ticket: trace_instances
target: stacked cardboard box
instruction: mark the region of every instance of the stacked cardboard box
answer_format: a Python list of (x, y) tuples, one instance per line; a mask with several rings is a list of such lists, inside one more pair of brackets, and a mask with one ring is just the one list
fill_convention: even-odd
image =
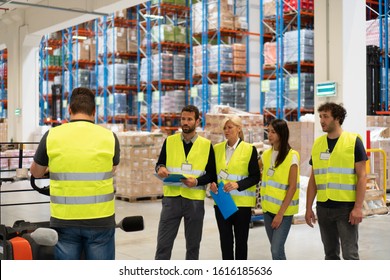
[(252, 114), (241, 111), (228, 106), (214, 106), (214, 113), (206, 113), (206, 124), (204, 130), (208, 132), (208, 137), (213, 144), (224, 141), (225, 139), (223, 134), (223, 130), (221, 126), (222, 121), (227, 117), (233, 115), (237, 115), (241, 118), (242, 122), (244, 136), (244, 140), (249, 143), (262, 142), (263, 140), (263, 116), (259, 114)]
[(116, 195), (123, 198), (135, 199), (142, 197), (154, 197), (162, 195), (162, 182), (154, 176), (155, 172), (155, 165), (164, 140), (163, 134), (158, 133), (136, 132), (123, 132), (117, 134), (121, 148), (121, 160), (118, 166), (115, 177), (116, 191)]
[[(300, 48), (300, 61), (314, 61), (314, 30), (302, 29), (300, 31), (296, 30), (286, 32), (283, 39), (284, 63), (293, 62), (298, 62), (298, 43)], [(298, 37), (298, 32), (300, 32), (300, 42), (298, 42)]]
[(237, 43), (232, 45), (233, 55), (233, 70), (237, 72), (246, 72), (246, 62), (247, 64), (246, 55), (246, 45)]
[(264, 64), (267, 65), (272, 66), (276, 64), (276, 42), (267, 42), (265, 43), (264, 44)]
[[(231, 6), (228, 5), (229, 0), (221, 0), (218, 2), (218, 0), (209, 0), (207, 4), (208, 6), (208, 30), (214, 30), (218, 29), (218, 20), (220, 20), (219, 23), (220, 23), (219, 28), (233, 29), (234, 25), (234, 18)], [(193, 33), (201, 33), (203, 25), (203, 5), (202, 1), (192, 5), (193, 12), (192, 13), (193, 29)], [(218, 3), (220, 3), (219, 8)]]
[[(127, 28), (119, 27), (115, 27), (113, 28), (109, 28), (107, 31), (107, 44), (106, 42), (107, 49), (107, 53), (127, 52), (127, 35), (128, 33)], [(99, 36), (98, 41), (98, 47), (99, 53), (103, 53), (104, 49), (104, 44), (105, 44), (103, 36)]]
[(7, 142), (8, 138), (8, 125), (6, 121), (1, 123), (0, 124), (0, 142)]
[(90, 44), (87, 44), (81, 41), (78, 42), (73, 44), (72, 47), (72, 51), (73, 59), (74, 61), (87, 60), (89, 61), (90, 59)]
[(288, 122), (288, 125), (290, 133), (290, 137), (289, 142), (292, 148), (297, 151), (300, 155), (300, 170), (301, 176), (310, 176), (311, 168), (309, 162), (311, 155), (311, 149), (314, 142), (314, 122)]
[[(298, 8), (298, 0), (284, 0), (283, 9), (284, 12), (287, 13), (292, 11), (295, 12)], [(300, 6), (301, 10), (309, 12), (313, 12), (314, 10), (314, 0), (300, 0)]]
[(263, 14), (264, 18), (270, 18), (275, 17), (276, 13), (276, 5), (275, 0), (264, 0), (263, 5)]
[[(7, 169), (11, 170), (14, 170), (18, 168), (19, 168), (19, 155), (20, 151), (17, 149), (13, 149), (11, 150), (7, 150), (2, 154), (6, 156), (6, 157), (10, 157), (8, 160), (9, 168)], [(35, 150), (29, 149), (24, 149), (23, 152), (22, 164), (22, 168), (30, 168), (31, 165), (33, 161), (33, 157), (35, 153)]]

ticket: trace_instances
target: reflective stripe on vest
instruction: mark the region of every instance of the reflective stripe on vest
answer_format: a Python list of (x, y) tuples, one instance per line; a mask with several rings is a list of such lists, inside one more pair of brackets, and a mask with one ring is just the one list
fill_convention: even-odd
[[(236, 148), (227, 166), (226, 163), (226, 149), (227, 141), (216, 144), (214, 147), (216, 161), (216, 165), (218, 177), (218, 182), (236, 182), (241, 180), (247, 178), (249, 174), (248, 169), (248, 165), (250, 161), (252, 154), (253, 150), (253, 146), (247, 142), (241, 141)], [(230, 193), (237, 207), (254, 207), (256, 204), (256, 186), (252, 186), (242, 191), (234, 190), (230, 192)], [(225, 170), (228, 174), (227, 178), (224, 179), (219, 176), (220, 170)]]
[(50, 196), (50, 200), (52, 203), (61, 204), (93, 204), (97, 203), (108, 202), (114, 199), (114, 192), (110, 194), (103, 195), (97, 196), (75, 197), (54, 196)]
[(50, 176), (50, 195), (51, 199), (50, 208), (52, 217), (64, 220), (79, 220), (103, 218), (112, 216), (115, 212), (115, 206), (112, 169), (115, 150), (115, 139), (113, 133), (105, 128), (86, 121), (72, 122), (50, 129), (47, 139), (47, 151), (49, 160)]
[[(170, 135), (166, 140), (166, 166), (167, 170), (173, 173), (177, 173), (182, 174), (187, 177), (197, 178), (205, 174), (205, 170), (208, 162), (211, 142), (207, 139), (198, 135), (197, 139), (193, 144), (187, 156), (185, 154), (183, 142), (181, 138), (181, 134)], [(169, 185), (165, 183), (163, 187), (164, 196), (170, 197), (177, 196), (181, 196), (193, 200), (203, 200), (206, 196), (206, 186), (197, 186), (193, 188), (190, 188), (179, 182), (177, 183), (169, 183)], [(192, 166), (192, 170), (183, 172), (181, 168), (182, 164), (186, 162)]]
[(50, 172), (50, 177), (52, 180), (67, 181), (91, 181), (104, 180), (109, 179), (113, 177), (113, 173), (111, 172), (91, 173), (58, 173)]
[(356, 195), (356, 190), (357, 178), (355, 170), (355, 159), (354, 155), (355, 151), (355, 146), (357, 134), (346, 132), (342, 132), (328, 160), (321, 159), (321, 153), (328, 150), (327, 135), (323, 135), (316, 140), (313, 146), (312, 152), (313, 172), (317, 189), (317, 201), (322, 202), (329, 200), (351, 202), (355, 201)]
[[(272, 176), (268, 176), (268, 171), (271, 167), (272, 148), (265, 151), (262, 156), (263, 169), (262, 174), (262, 183), (260, 191), (261, 195), (261, 203), (263, 211), (277, 214), (285, 198), (289, 184), (289, 174), (294, 153), (296, 155), (299, 163), (299, 155), (297, 151), (290, 149), (290, 150), (285, 159), (277, 168), (274, 168), (274, 172)], [(296, 190), (292, 199), (284, 214), (286, 216), (290, 216), (298, 213), (299, 207), (300, 172), (298, 164), (298, 169)]]

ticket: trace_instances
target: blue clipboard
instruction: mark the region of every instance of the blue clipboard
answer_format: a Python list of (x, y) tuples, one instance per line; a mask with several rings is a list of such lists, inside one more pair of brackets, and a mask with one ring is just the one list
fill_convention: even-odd
[(173, 183), (182, 182), (179, 180), (183, 179), (187, 179), (186, 178), (183, 174), (170, 174), (169, 176), (163, 179), (163, 182), (169, 182)]
[(218, 185), (218, 194), (213, 193), (215, 192), (210, 191), (210, 193), (221, 212), (225, 220), (228, 218), (237, 211), (238, 211), (238, 209), (235, 203), (232, 198), (230, 193), (225, 192), (223, 189), (224, 184), (225, 183), (221, 182)]

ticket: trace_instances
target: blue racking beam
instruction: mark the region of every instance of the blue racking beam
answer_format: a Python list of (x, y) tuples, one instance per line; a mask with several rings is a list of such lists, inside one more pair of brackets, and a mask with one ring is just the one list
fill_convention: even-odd
[(207, 112), (208, 112), (208, 97), (209, 93), (208, 88), (209, 90), (208, 83), (208, 58), (209, 54), (208, 43), (208, 11), (207, 0), (202, 2), (202, 66), (203, 64), (202, 71), (202, 120), (203, 118), (202, 124), (202, 128), (204, 128), (205, 124), (204, 120)]
[[(138, 69), (141, 69), (141, 53), (140, 49), (141, 45), (141, 30), (140, 26), (141, 22), (140, 15), (140, 5), (137, 5), (136, 9), (137, 11), (137, 40), (138, 44), (137, 53), (137, 59)], [(139, 102), (138, 94), (142, 93), (141, 92), (140, 74), (138, 74), (137, 83), (137, 130), (141, 130), (141, 102)]]
[(298, 39), (297, 37), (298, 43), (298, 47), (297, 66), (297, 71), (298, 85), (298, 89), (297, 104), (298, 102), (297, 111), (297, 120), (299, 121), (301, 114), (301, 0), (298, 0), (297, 19), (297, 23), (298, 35), (297, 33)]
[(96, 56), (94, 68), (95, 72), (95, 99), (98, 98), (99, 100), (99, 102), (96, 102), (96, 106), (95, 123), (98, 123), (99, 121), (99, 116), (98, 118), (99, 112), (99, 106), (101, 106), (100, 101), (99, 90), (99, 65), (99, 61), (98, 57), (99, 53), (98, 51), (99, 41), (99, 28), (98, 19), (95, 19), (94, 22), (95, 43), (95, 58)]
[(45, 44), (46, 41), (44, 36), (41, 41), (40, 44), (40, 48), (39, 53), (40, 61), (39, 80), (39, 101), (40, 115), (39, 124), (42, 125), (43, 125), (44, 112), (44, 106), (43, 87), (43, 63)]
[[(152, 53), (151, 46), (151, 20), (150, 16), (146, 17), (147, 32), (146, 36), (147, 40), (146, 46), (147, 64), (147, 79), (146, 90), (147, 116), (146, 123), (147, 131), (151, 131), (151, 125), (152, 119), (151, 121), (152, 113), (151, 115), (152, 95), (152, 84), (151, 86), (152, 80), (151, 57)], [(151, 16), (151, 1), (146, 2), (146, 14)]]
[(262, 81), (264, 78), (264, 26), (263, 22), (264, 18), (263, 5), (263, 0), (260, 0), (260, 21), (259, 19), (260, 25), (260, 29), (259, 27), (260, 33), (260, 37), (259, 35), (260, 43), (260, 88), (259, 86), (260, 92), (260, 113), (264, 115), (265, 97), (265, 93), (262, 88)]
[(388, 26), (389, 18), (389, 1), (385, 0), (385, 12), (384, 10), (385, 18), (385, 43), (384, 47), (385, 51), (385, 101), (385, 110), (390, 110), (389, 107), (389, 100), (390, 96), (389, 87), (389, 58), (390, 60), (389, 53), (389, 30)]

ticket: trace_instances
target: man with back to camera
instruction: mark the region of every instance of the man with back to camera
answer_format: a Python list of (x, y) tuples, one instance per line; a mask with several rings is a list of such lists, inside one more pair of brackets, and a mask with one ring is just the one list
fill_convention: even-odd
[(325, 255), (325, 260), (340, 260), (340, 242), (343, 259), (359, 260), (358, 245), (358, 226), (363, 217), (362, 210), (366, 187), (366, 167), (367, 155), (361, 138), (358, 134), (344, 131), (341, 127), (346, 115), (346, 110), (340, 105), (333, 103), (326, 103), (318, 107), (319, 116), (322, 129), (326, 134), (317, 138), (313, 145), (310, 163), (312, 166), (312, 170), (308, 185), (305, 218), (307, 224), (312, 228), (315, 221), (315, 217), (312, 207), (315, 196), (317, 195), (317, 214)]
[(37, 178), (43, 177), (48, 167), (50, 171), (50, 207), (51, 213), (50, 224), (58, 233), (58, 242), (55, 249), (55, 258), (59, 260), (65, 259), (70, 260), (80, 259), (83, 254), (84, 259), (95, 260), (115, 260), (115, 206), (113, 180), (114, 171), (120, 160), (120, 149), (119, 142), (115, 134), (104, 127), (94, 124), (95, 114), (95, 96), (89, 88), (74, 88), (71, 96), (68, 110), (70, 115), (70, 122), (51, 129), (42, 137), (30, 169), (32, 175)]
[(199, 259), (199, 249), (202, 236), (204, 213), (205, 215), (204, 200), (206, 196), (206, 186), (209, 182), (217, 182), (214, 151), (211, 142), (207, 139), (198, 135), (196, 129), (200, 122), (198, 108), (192, 105), (188, 105), (183, 108), (181, 112), (181, 124), (182, 132), (168, 137), (163, 144), (159, 158), (156, 164), (156, 172), (160, 178), (165, 178), (172, 173), (178, 173), (183, 174), (188, 178), (176, 183), (164, 183), (163, 190), (162, 208), (158, 230), (157, 247), (155, 257), (156, 260), (170, 260), (173, 246), (182, 218), (184, 218), (185, 235), (186, 243), (186, 260), (195, 260)]

